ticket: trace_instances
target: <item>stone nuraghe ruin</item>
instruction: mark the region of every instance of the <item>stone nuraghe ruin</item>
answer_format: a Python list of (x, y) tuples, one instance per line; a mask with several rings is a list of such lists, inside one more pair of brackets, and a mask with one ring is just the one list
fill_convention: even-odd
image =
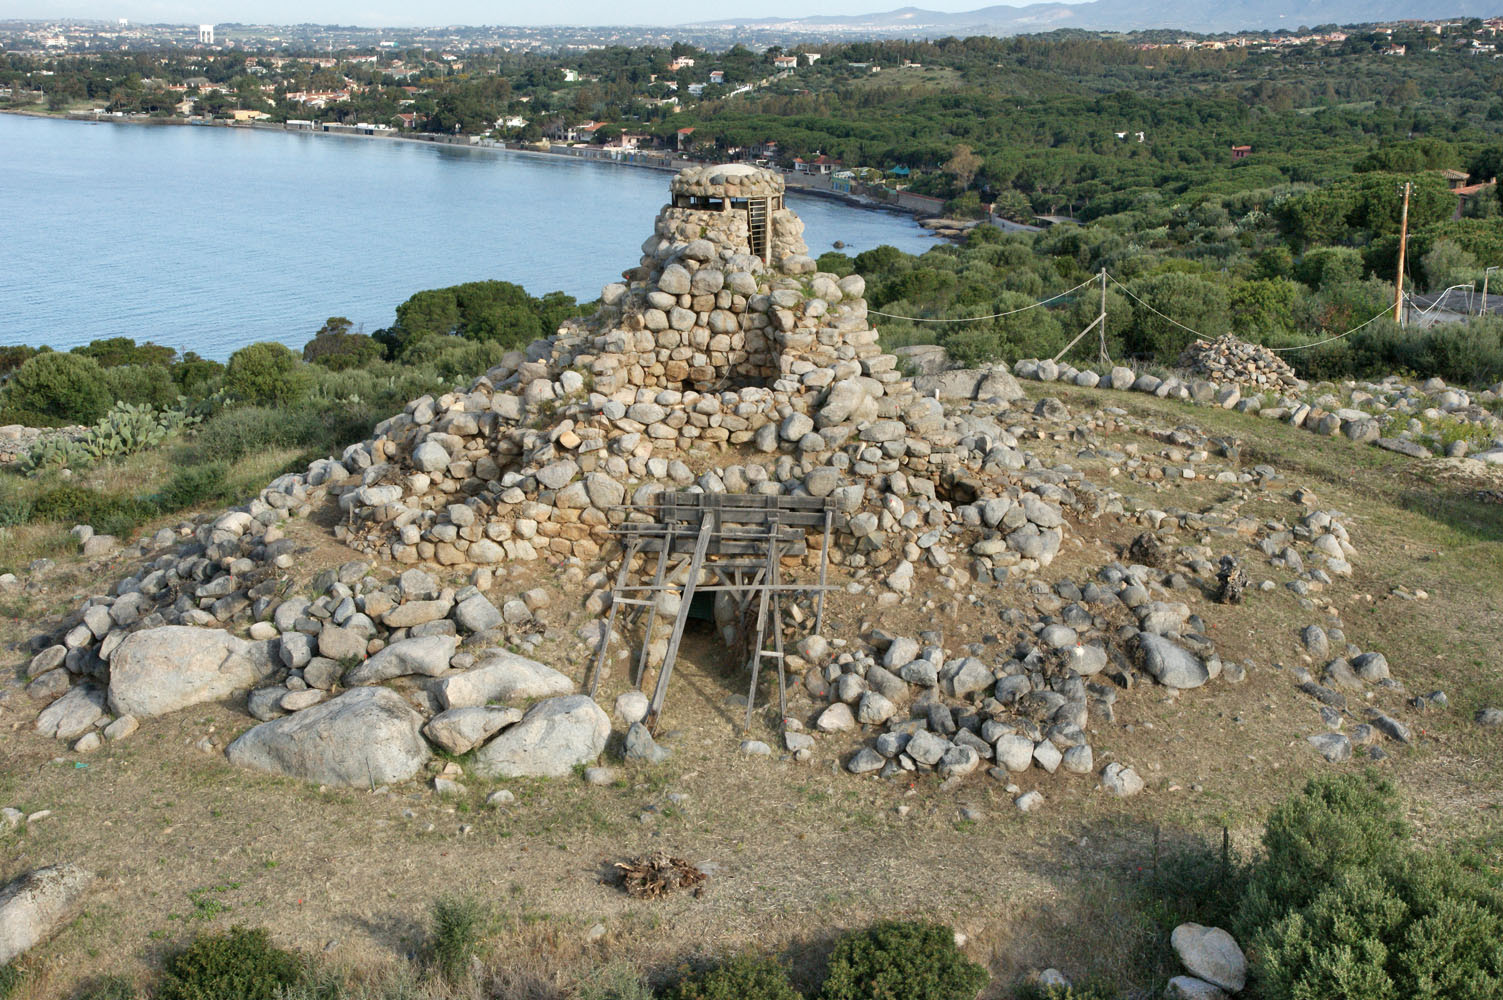
[[(136, 542), (132, 573), (34, 643), (28, 690), (45, 704), (37, 728), (85, 751), (189, 704), (240, 698), (259, 721), (225, 748), (232, 763), (330, 784), (372, 787), (422, 774), (435, 747), (468, 757), (464, 768), (483, 777), (562, 775), (605, 754), (613, 717), (582, 689), (600, 644), (638, 645), (648, 671), (664, 666), (663, 615), (653, 634), (611, 636), (607, 622), (622, 552), (620, 531), (667, 491), (827, 500), (832, 534), (811, 528), (788, 567), (791, 575), (827, 562), (831, 583), (876, 610), (940, 590), (992, 621), (993, 641), (947, 650), (937, 631), (909, 637), (825, 622), (827, 635), (810, 634), (808, 616), (788, 631), (792, 707), (780, 722), (785, 752), (807, 761), (820, 741), (854, 773), (934, 771), (956, 780), (981, 767), (1000, 780), (1027, 769), (1094, 775), (1114, 794), (1133, 794), (1143, 782), (1124, 761), (1096, 762), (1086, 730), (1111, 722), (1117, 697), (1144, 683), (1180, 690), (1244, 675), (1241, 664), (1225, 663), (1177, 590), (1239, 576), (1238, 559), (1261, 558), (1316, 585), (1350, 571), (1351, 541), (1334, 513), (1293, 505), (1289, 525), (1239, 515), (1235, 501), (1198, 512), (1140, 510), (1065, 465), (1045, 467), (1025, 443), (1043, 437), (1101, 450), (1117, 419), (1100, 413), (1076, 422), (1054, 398), (1030, 407), (1006, 368), (904, 377), (870, 325), (862, 278), (818, 272), (777, 174), (742, 166), (692, 168), (677, 175), (638, 263), (602, 290), (600, 307), (448, 395), (419, 398), (340, 455), (278, 479), (247, 505)], [(648, 703), (630, 669), (610, 672), (628, 759), (657, 760), (663, 751), (641, 725)], [(1061, 548), (1105, 552), (1090, 536), (1114, 527), (1139, 536), (1077, 582), (1045, 579)], [(1386, 662), (1332, 634), (1344, 685), (1387, 682)], [(314, 575), (300, 570), (310, 533), (323, 532), (366, 556)], [(549, 566), (569, 608), (540, 587), (507, 596), (499, 585), (531, 566)], [(1272, 496), (1273, 469), (1219, 472), (1241, 499)], [(1217, 445), (1178, 429), (1163, 440), (1182, 461), (1207, 462)], [(686, 583), (686, 559), (669, 567), (661, 600)], [(435, 778), (441, 792), (459, 774), (451, 763)], [(651, 559), (639, 555), (629, 570), (650, 577)], [(1321, 752), (1351, 754), (1326, 733)]]

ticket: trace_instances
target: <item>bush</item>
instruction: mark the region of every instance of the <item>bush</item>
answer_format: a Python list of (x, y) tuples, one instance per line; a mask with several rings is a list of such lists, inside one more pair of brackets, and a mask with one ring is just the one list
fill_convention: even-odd
[(1247, 936), (1307, 903), (1346, 872), (1379, 870), (1391, 864), (1407, 835), (1406, 826), (1398, 814), (1397, 795), (1392, 785), (1370, 773), (1363, 777), (1326, 775), (1311, 780), (1300, 794), (1279, 805), (1268, 817), (1262, 842), (1267, 854), (1254, 868), (1239, 922), (1240, 934)]
[(1266, 1000), (1302, 1000), (1307, 997), (1338, 996), (1378, 1000), (1439, 1000), (1444, 997), (1503, 998), (1503, 894), (1497, 874), (1484, 864), (1470, 870), (1450, 854), (1432, 855), (1411, 846), (1393, 787), (1369, 775), (1318, 778), (1271, 814), (1263, 838), (1267, 856), (1256, 866), (1238, 925), (1251, 957), (1254, 977)]
[(82, 523), (92, 525), (99, 533), (123, 536), (156, 514), (156, 509), (148, 502), (126, 496), (102, 493), (83, 487), (64, 485), (43, 492), (31, 502), (28, 520), (32, 522), (56, 522), (70, 525)]
[(180, 393), (180, 388), (166, 367), (151, 365), (126, 365), (104, 369), (104, 376), (110, 397), (117, 403), (123, 402), (138, 405), (145, 405), (164, 410), (174, 404)]
[(44, 352), (29, 359), (17, 370), (8, 389), (7, 400), (9, 406), (23, 410), (33, 410), (59, 420), (87, 424), (98, 420), (107, 410), (111, 401), (103, 370), (92, 358), (54, 352)]
[(280, 991), (295, 984), (303, 973), (303, 963), (297, 956), (272, 945), (265, 930), (234, 927), (225, 934), (202, 934), (185, 950), (168, 961), (164, 979), (156, 1000), (275, 1000)]
[(791, 986), (786, 969), (774, 960), (750, 954), (742, 954), (703, 970), (689, 973), (663, 993), (663, 1000), (802, 1000), (802, 995)]
[(228, 467), (226, 463), (220, 462), (183, 468), (174, 473), (156, 497), (156, 504), (162, 512), (171, 512), (198, 506), (207, 502), (227, 499), (229, 491), (227, 480)]
[(300, 402), (307, 394), (313, 379), (293, 351), (280, 343), (260, 342), (242, 348), (231, 356), (226, 372), (225, 386), (237, 397), (253, 404), (284, 407)]
[(221, 411), (201, 425), (185, 458), (194, 464), (215, 461), (234, 461), (255, 452), (274, 447), (305, 447), (322, 439), (328, 431), (327, 424), (316, 411), (309, 409), (284, 410), (253, 406)]
[(478, 952), (486, 914), (480, 903), (471, 897), (446, 897), (436, 901), (432, 909), (430, 951), (432, 963), (443, 978), (452, 983), (463, 979)]
[(972, 1000), (990, 978), (981, 966), (968, 960), (957, 948), (952, 930), (934, 923), (897, 921), (877, 924), (865, 930), (846, 935), (837, 942), (830, 959), (828, 975), (820, 994), (821, 1000)]

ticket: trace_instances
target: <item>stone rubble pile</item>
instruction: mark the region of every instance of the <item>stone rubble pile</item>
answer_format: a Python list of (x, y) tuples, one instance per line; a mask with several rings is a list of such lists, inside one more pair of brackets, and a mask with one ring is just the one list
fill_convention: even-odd
[[(132, 734), (144, 719), (241, 694), (258, 723), (225, 749), (235, 764), (333, 785), (375, 787), (417, 776), (439, 752), (470, 757), (479, 776), (562, 775), (597, 760), (612, 729), (609, 715), (575, 688), (589, 655), (605, 641), (615, 543), (609, 530), (663, 490), (829, 497), (834, 509), (830, 564), (848, 588), (884, 609), (934, 581), (979, 608), (995, 606), (995, 586), (1019, 584), (1026, 600), (1000, 613), (1007, 635), (951, 654), (939, 635), (869, 635), (870, 649), (810, 635), (790, 655), (814, 730), (831, 733), (867, 726), (875, 741), (847, 760), (848, 770), (893, 775), (928, 769), (955, 778), (987, 764), (999, 780), (1026, 768), (1099, 774), (1112, 794), (1134, 795), (1145, 783), (1128, 764), (1098, 761), (1084, 733), (1091, 722), (1111, 723), (1117, 694), (1149, 682), (1174, 692), (1244, 675), (1243, 665), (1223, 662), (1182, 595), (1191, 586), (1213, 593), (1228, 544), (1295, 575), (1286, 585), (1303, 601), (1351, 571), (1352, 546), (1339, 514), (1307, 508), (1294, 525), (1239, 511), (1278, 481), (1273, 468), (1237, 469), (1238, 445), (1185, 428), (1155, 433), (1165, 447), (1158, 456), (1102, 443), (1126, 416), (1119, 410), (1077, 416), (1048, 396), (1029, 406), (1006, 368), (902, 377), (868, 325), (861, 278), (820, 274), (806, 255), (797, 218), (781, 207), (781, 177), (748, 168), (697, 168), (680, 175), (636, 266), (603, 291), (600, 311), (511, 356), (461, 391), (415, 400), (364, 441), (276, 480), (241, 508), (158, 532), (125, 550), (137, 568), (32, 645), (28, 692), (44, 704), (36, 728), (85, 752)], [(1067, 465), (1045, 466), (1029, 449), (1038, 440), (1070, 444), (1081, 456), (1107, 459), (1134, 481), (1214, 477), (1233, 493), (1206, 511), (1141, 509)], [(592, 618), (574, 634), (580, 661), (559, 671), (530, 657), (550, 633), (548, 590), (492, 595), (508, 564), (547, 561)], [(1039, 580), (1080, 526), (1103, 518), (1147, 529), (1125, 556), (1082, 585)], [(337, 510), (334, 538), (367, 555), (298, 583), (304, 544), (289, 534), (289, 522)], [(634, 759), (662, 759), (641, 721), (646, 699), (630, 691), (615, 706)], [(1113, 370), (1112, 384), (1199, 399), (1203, 389)], [(752, 254), (749, 214), (731, 207), (757, 197), (770, 207), (764, 250)], [(1019, 376), (1084, 383), (1097, 376), (1044, 362), (1019, 362)], [(786, 721), (786, 750), (807, 760), (815, 741), (795, 719)], [(645, 636), (649, 666), (661, 665), (667, 635)], [(452, 762), (434, 782), (441, 795), (460, 790)], [(818, 563), (822, 533), (811, 533), (806, 560)], [(1019, 809), (1038, 808), (1040, 792), (1019, 794)], [(446, 586), (430, 570), (470, 580)]]
[(1251, 387), (1257, 390), (1297, 390), (1305, 387), (1293, 368), (1274, 352), (1263, 346), (1246, 342), (1228, 333), (1211, 341), (1198, 339), (1188, 346), (1179, 358), (1179, 366), (1193, 373), (1215, 381)]

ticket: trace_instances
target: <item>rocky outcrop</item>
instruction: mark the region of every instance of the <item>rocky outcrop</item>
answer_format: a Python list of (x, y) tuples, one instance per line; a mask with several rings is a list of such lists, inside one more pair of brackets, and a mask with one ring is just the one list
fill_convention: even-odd
[(290, 716), (255, 726), (230, 744), (225, 753), (234, 765), (328, 785), (369, 788), (413, 778), (432, 756), (421, 734), (423, 719), (399, 694), (382, 687), (355, 688), (333, 699)]
[(276, 672), (280, 664), (272, 641), (246, 641), (226, 631), (185, 626), (164, 626), (127, 635), (110, 658), (109, 705), (115, 715), (131, 715), (141, 719), (162, 715), (197, 704), (220, 700), (249, 689)]
[(38, 869), (20, 877), (0, 889), (0, 968), (9, 963), (48, 938), (77, 915), (95, 878), (93, 873), (70, 863)]
[(473, 767), (478, 774), (491, 779), (514, 777), (559, 777), (569, 774), (574, 767), (592, 762), (603, 752), (611, 730), (609, 716), (592, 700), (584, 694), (545, 700), (534, 705), (519, 722), (504, 731), (476, 752)]

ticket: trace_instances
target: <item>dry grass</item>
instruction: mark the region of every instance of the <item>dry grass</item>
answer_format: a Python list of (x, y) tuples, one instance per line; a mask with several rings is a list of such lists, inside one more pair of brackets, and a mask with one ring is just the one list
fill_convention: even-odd
[[(64, 859), (91, 864), (104, 878), (85, 915), (29, 960), (23, 1000), (51, 1000), (85, 977), (122, 970), (144, 982), (165, 952), (200, 930), (239, 922), (270, 927), (276, 940), (373, 979), (399, 980), (408, 957), (422, 953), (429, 909), (436, 897), (465, 891), (487, 901), (498, 920), (489, 943), (495, 984), (465, 984), (455, 996), (564, 997), (582, 972), (624, 959), (649, 972), (751, 944), (783, 953), (807, 988), (839, 930), (896, 915), (926, 916), (955, 925), (996, 977), (987, 997), (1005, 997), (1022, 974), (1050, 965), (1144, 989), (1162, 987), (1163, 931), (1142, 910), (1142, 871), (1152, 865), (1154, 831), (1218, 834), (1225, 823), (1239, 847), (1251, 846), (1267, 807), (1328, 766), (1303, 741), (1320, 720), (1288, 675), (1302, 661), (1297, 630), (1325, 618), (1282, 587), (1235, 607), (1212, 606), (1194, 590), (1183, 598), (1207, 620), (1224, 658), (1252, 663), (1244, 685), (1218, 683), (1171, 698), (1155, 687), (1123, 693), (1114, 725), (1092, 725), (1098, 767), (1114, 758), (1135, 764), (1150, 788), (1126, 803), (1105, 797), (1092, 778), (1027, 772), (1013, 780), (1046, 796), (1042, 812), (1021, 816), (1000, 784), (979, 773), (951, 792), (929, 776), (902, 783), (850, 777), (840, 766), (858, 740), (822, 739), (810, 764), (738, 755), (745, 681), (706, 632), (687, 637), (661, 729), (673, 756), (656, 770), (623, 765), (612, 787), (567, 780), (491, 784), (467, 775), (468, 798), (442, 801), (414, 782), (379, 794), (319, 788), (232, 769), (220, 754), (193, 749), (206, 734), (221, 747), (251, 721), (229, 705), (193, 709), (148, 724), (134, 737), (83, 760), (29, 731), (34, 708), (16, 699), (0, 710), (0, 803), (53, 816), (0, 839), (0, 877)], [(1313, 487), (1325, 506), (1345, 510), (1357, 549), (1356, 575), (1318, 596), (1340, 610), (1352, 642), (1385, 652), (1408, 693), (1445, 689), (1452, 707), (1417, 716), (1398, 692), (1377, 692), (1371, 702), (1416, 724), (1418, 741), (1381, 764), (1406, 793), (1422, 834), (1441, 844), (1496, 828), (1503, 799), (1498, 740), (1470, 722), (1477, 707), (1503, 702), (1494, 652), (1503, 640), (1503, 507), (1475, 502), (1467, 485), (1395, 456), (1235, 413), (1188, 408), (1136, 395), (1049, 387), (1076, 412), (1113, 405), (1160, 429), (1189, 424), (1242, 441), (1244, 466), (1267, 461), (1287, 477), (1241, 507), (1261, 518), (1295, 516), (1294, 487)], [(878, 613), (867, 595), (836, 593), (830, 603), (831, 635), (853, 639), (870, 624), (900, 633), (940, 627), (950, 648), (1004, 633), (997, 611), (1030, 599), (1018, 587), (999, 587), (974, 606), (922, 576), (910, 601)], [(636, 901), (610, 883), (613, 861), (663, 850), (712, 874), (704, 894)], [(589, 663), (572, 634), (584, 613), (564, 600), (557, 569), (536, 564), (507, 568), (501, 595), (544, 584), (557, 594), (541, 658), (582, 680)], [(1079, 527), (1048, 575), (1083, 580), (1142, 528), (1107, 521)], [(71, 561), (1, 629), (7, 644), (23, 638), (70, 592), (116, 571)], [(1209, 482), (1159, 483), (1116, 476), (1112, 485), (1147, 505), (1194, 510), (1229, 502), (1235, 488)], [(1030, 443), (1046, 462), (1068, 462), (1106, 483), (1107, 465), (1066, 440)], [(326, 539), (300, 561), (299, 574), (353, 557)], [(1121, 428), (1108, 441), (1157, 454), (1162, 443)], [(485, 809), (484, 795), (504, 785), (517, 796), (505, 809)], [(1253, 582), (1289, 578), (1249, 554)], [(772, 742), (776, 735), (764, 714), (749, 735)], [(625, 684), (617, 672), (600, 696), (607, 707)], [(1429, 591), (1423, 602), (1393, 596), (1399, 586)], [(796, 699), (789, 708), (808, 721), (818, 707)], [(962, 806), (985, 816), (963, 821)]]

